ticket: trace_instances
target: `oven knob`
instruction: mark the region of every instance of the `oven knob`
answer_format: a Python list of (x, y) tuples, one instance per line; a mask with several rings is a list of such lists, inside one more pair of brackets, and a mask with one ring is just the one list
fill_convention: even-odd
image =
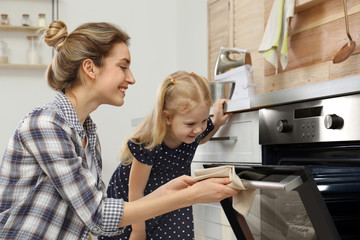
[(277, 132), (282, 133), (290, 132), (291, 130), (291, 126), (288, 122), (287, 120), (279, 120), (276, 125)]
[(326, 128), (329, 129), (341, 129), (343, 125), (344, 122), (343, 119), (335, 114), (329, 114), (325, 116), (324, 123)]

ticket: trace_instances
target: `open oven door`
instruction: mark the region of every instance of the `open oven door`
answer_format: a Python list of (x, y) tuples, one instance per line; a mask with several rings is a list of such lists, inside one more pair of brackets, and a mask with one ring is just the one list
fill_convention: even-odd
[[(340, 239), (339, 235), (322, 197), (313, 178), (310, 168), (303, 166), (234, 165), (236, 173), (242, 180), (243, 184), (248, 188), (258, 189), (248, 216), (244, 216), (238, 213), (232, 206), (232, 199), (230, 198), (221, 201), (221, 205), (238, 240), (300, 240), (325, 240)], [(224, 165), (220, 164), (204, 164), (204, 168), (218, 167)]]

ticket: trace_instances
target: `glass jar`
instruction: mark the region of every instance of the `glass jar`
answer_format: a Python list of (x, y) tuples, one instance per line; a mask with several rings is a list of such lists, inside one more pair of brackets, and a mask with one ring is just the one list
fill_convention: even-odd
[(37, 16), (39, 16), (38, 19), (38, 26), (41, 27), (45, 27), (47, 26), (46, 21), (45, 14), (43, 13), (41, 13)]
[(6, 54), (6, 44), (4, 40), (3, 41), (3, 37), (0, 37), (0, 64), (4, 64), (8, 63), (8, 58)]
[(1, 14), (1, 25), (9, 25), (9, 23), (8, 14)]
[(29, 14), (23, 14), (22, 17), (22, 26), (30, 26), (31, 24), (30, 23)]
[(37, 41), (38, 37), (36, 36), (27, 36), (27, 38), (29, 41), (29, 48), (27, 54), (27, 63), (30, 64), (39, 64), (40, 62), (40, 58), (37, 47)]

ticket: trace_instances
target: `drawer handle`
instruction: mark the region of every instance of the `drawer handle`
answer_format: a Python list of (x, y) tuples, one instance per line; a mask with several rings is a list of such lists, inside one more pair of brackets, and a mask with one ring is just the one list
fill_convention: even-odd
[(229, 136), (225, 137), (214, 137), (210, 138), (210, 141), (237, 141), (237, 136)]

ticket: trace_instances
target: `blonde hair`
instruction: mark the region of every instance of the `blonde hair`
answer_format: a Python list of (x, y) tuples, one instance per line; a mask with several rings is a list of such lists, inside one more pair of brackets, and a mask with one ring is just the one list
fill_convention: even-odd
[(47, 74), (47, 80), (50, 87), (55, 90), (64, 92), (69, 90), (80, 82), (80, 72), (79, 70), (83, 61), (90, 58), (96, 66), (102, 66), (104, 58), (109, 55), (114, 46), (114, 44), (123, 42), (128, 46), (130, 37), (123, 31), (117, 27), (111, 24), (103, 22), (93, 23), (87, 23), (82, 25), (75, 29), (72, 33), (68, 34), (66, 23), (58, 20), (54, 20), (45, 31), (43, 37), (45, 43), (50, 46), (56, 49), (57, 53), (48, 67)]
[(122, 147), (121, 162), (125, 165), (131, 164), (132, 160), (132, 156), (128, 148), (127, 143), (130, 139), (134, 143), (143, 145), (147, 149), (152, 149), (162, 143), (167, 131), (167, 127), (165, 121), (163, 113), (165, 109), (170, 115), (174, 115), (176, 113), (185, 113), (195, 107), (200, 105), (211, 106), (211, 95), (209, 85), (207, 79), (194, 73), (190, 73), (183, 71), (179, 71), (170, 75), (163, 81), (158, 90), (156, 103), (152, 111), (135, 129), (128, 139), (124, 142)]

